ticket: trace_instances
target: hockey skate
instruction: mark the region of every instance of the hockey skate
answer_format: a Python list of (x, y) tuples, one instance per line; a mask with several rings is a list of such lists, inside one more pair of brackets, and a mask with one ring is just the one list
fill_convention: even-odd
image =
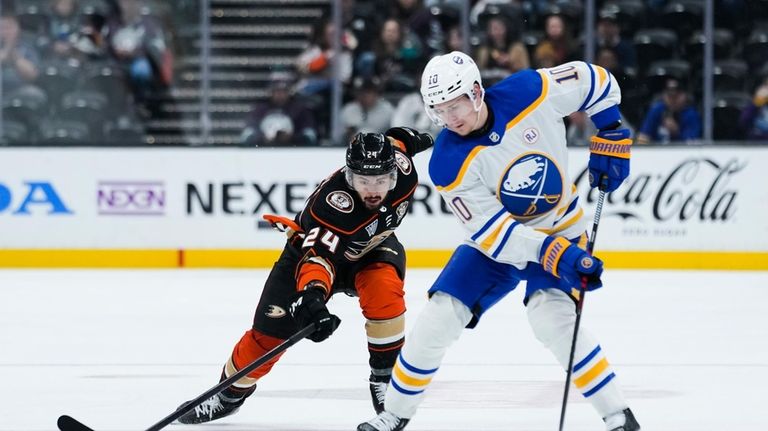
[(358, 425), (357, 431), (398, 431), (403, 430), (409, 421), (409, 419), (403, 419), (387, 411), (384, 411), (376, 417), (368, 421)]
[(638, 431), (641, 429), (633, 414), (628, 408), (623, 411), (605, 418), (604, 419), (607, 431)]
[(369, 386), (372, 402), (376, 413), (379, 414), (384, 411), (384, 402), (385, 396), (391, 376), (378, 376), (371, 374), (369, 380)]
[[(183, 424), (194, 424), (203, 423), (219, 419), (235, 413), (244, 402), (245, 398), (232, 402), (221, 396), (221, 394), (216, 394), (199, 405), (192, 410), (179, 417), (177, 421)], [(184, 403), (178, 408), (182, 407), (188, 403)]]

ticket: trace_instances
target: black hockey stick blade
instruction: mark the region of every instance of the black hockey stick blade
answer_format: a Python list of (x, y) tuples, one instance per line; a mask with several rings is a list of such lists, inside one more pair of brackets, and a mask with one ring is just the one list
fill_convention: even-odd
[(57, 421), (57, 425), (60, 431), (95, 431), (73, 418), (67, 415), (61, 415)]
[[(182, 406), (158, 422), (146, 429), (146, 431), (157, 431), (167, 426), (187, 412), (192, 410), (210, 397), (218, 393), (222, 390), (230, 386), (238, 380), (284, 351), (291, 346), (302, 339), (312, 334), (315, 330), (314, 324), (310, 324), (302, 329), (268, 352), (231, 376)], [(75, 419), (67, 415), (63, 415), (58, 418), (57, 424), (60, 431), (95, 431)]]

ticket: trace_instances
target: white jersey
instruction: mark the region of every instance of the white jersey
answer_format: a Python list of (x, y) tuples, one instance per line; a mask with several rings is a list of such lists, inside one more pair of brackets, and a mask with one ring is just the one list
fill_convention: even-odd
[(563, 118), (576, 111), (585, 111), (599, 129), (619, 120), (620, 89), (614, 77), (602, 67), (581, 62), (571, 62), (554, 68), (518, 72), (487, 89), (485, 99), (489, 109), (489, 120), (485, 128), (463, 137), (445, 128), (437, 138), (429, 166), (430, 176), (437, 189), (468, 232), (467, 243), (495, 260), (524, 268), (529, 261), (538, 262), (541, 245), (546, 237), (553, 234), (573, 239), (584, 233), (586, 220), (579, 204), (575, 186), (567, 171), (566, 133)]

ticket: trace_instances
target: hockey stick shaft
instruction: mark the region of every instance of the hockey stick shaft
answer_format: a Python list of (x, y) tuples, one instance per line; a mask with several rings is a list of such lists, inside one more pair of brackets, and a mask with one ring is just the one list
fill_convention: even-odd
[[(564, 390), (564, 394), (561, 409), (559, 431), (563, 431), (567, 402), (570, 386), (578, 332), (580, 324), (583, 305), (586, 294), (586, 289), (587, 281), (586, 277), (582, 277), (580, 293), (576, 306), (576, 317), (574, 325), (574, 329), (570, 351)], [(593, 252), (594, 246), (596, 240), (598, 228), (603, 207), (605, 195), (605, 191), (600, 191), (595, 211), (592, 229), (587, 245), (587, 253), (591, 256)]]
[[(148, 428), (146, 431), (157, 431), (165, 427), (186, 413), (192, 410), (206, 400), (229, 386), (283, 352), (290, 347), (315, 331), (315, 326), (312, 324), (305, 327), (265, 354), (226, 379), (216, 385)], [(84, 425), (75, 419), (65, 415), (60, 417), (57, 423), (60, 431), (92, 431), (92, 429)]]

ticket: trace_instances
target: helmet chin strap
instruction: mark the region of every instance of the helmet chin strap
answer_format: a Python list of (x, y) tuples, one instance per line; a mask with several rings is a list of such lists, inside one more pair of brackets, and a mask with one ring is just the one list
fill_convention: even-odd
[(473, 126), (470, 132), (471, 132), (478, 129), (478, 124), (480, 121), (481, 114), (482, 110), (483, 102), (484, 90), (481, 95), (482, 96), (475, 98), (480, 100), (480, 106), (475, 108), (473, 100), (473, 107), (476, 113), (476, 118), (474, 122)]

